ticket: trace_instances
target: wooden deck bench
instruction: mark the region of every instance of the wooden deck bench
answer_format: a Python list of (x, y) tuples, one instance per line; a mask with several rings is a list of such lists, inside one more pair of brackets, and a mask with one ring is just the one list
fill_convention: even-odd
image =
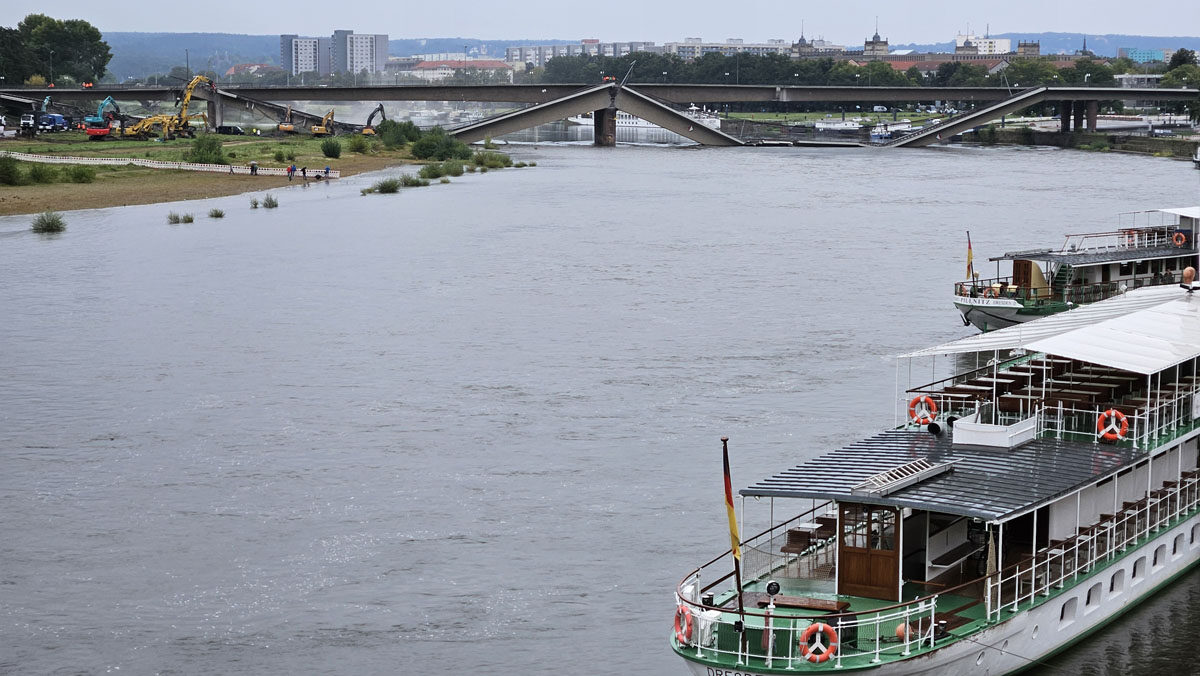
[[(838, 601), (797, 596), (776, 595), (774, 599), (776, 607), (781, 607), (822, 611), (834, 613), (844, 612), (850, 607), (850, 603), (846, 601)], [(771, 602), (768, 594), (761, 592), (744, 592), (742, 602), (746, 605), (764, 608)]]

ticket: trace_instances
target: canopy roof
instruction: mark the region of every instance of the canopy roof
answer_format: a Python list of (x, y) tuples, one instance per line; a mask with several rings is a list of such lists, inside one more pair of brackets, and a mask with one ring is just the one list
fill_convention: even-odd
[(1027, 349), (1146, 375), (1155, 373), (1200, 356), (1200, 295), (1186, 294), (1167, 302), (1065, 333), (1046, 337), (1029, 343)]
[(1160, 209), (1158, 211), (1195, 219), (1200, 219), (1200, 206), (1194, 206), (1190, 207), (1174, 208)]
[[(969, 336), (958, 340), (900, 355), (904, 358), (1002, 350), (1031, 347), (1032, 342), (1063, 334), (1110, 319), (1123, 316), (1187, 296), (1186, 292), (1178, 286), (1165, 285), (1136, 289), (1115, 297), (991, 332)], [(1200, 302), (1199, 296), (1195, 302)]]
[[(936, 436), (917, 430), (890, 430), (799, 465), (740, 491), (740, 495), (824, 499), (905, 507), (1003, 522), (1144, 459), (1142, 451), (1129, 447), (1107, 447), (1101, 453), (1093, 443), (1040, 438), (1013, 449), (953, 445), (951, 434)], [(934, 463), (953, 463), (952, 469), (884, 495), (865, 495), (853, 489), (868, 478), (919, 459)]]

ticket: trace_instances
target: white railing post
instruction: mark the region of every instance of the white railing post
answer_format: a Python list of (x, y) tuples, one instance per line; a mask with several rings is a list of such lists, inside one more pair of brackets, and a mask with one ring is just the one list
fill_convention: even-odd
[(875, 626), (875, 655), (872, 661), (873, 663), (877, 663), (881, 661), (880, 622), (880, 614), (877, 612), (874, 624)]
[(837, 627), (836, 631), (837, 637), (837, 643), (838, 647), (836, 657), (836, 663), (835, 668), (842, 668), (842, 659), (845, 649), (843, 638), (843, 619), (839, 616), (837, 623)]

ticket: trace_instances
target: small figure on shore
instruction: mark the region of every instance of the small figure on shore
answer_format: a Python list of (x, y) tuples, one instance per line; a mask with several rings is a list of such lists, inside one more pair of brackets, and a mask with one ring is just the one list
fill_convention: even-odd
[(327, 166), (324, 169), (324, 174), (326, 178), (328, 178), (330, 173), (330, 168), (331, 167)]
[(230, 174), (234, 174), (234, 168), (232, 164), (230, 165), (229, 166), (229, 172)]
[(307, 179), (307, 169), (306, 167), (302, 167), (300, 171), (301, 171), (302, 178)]
[(290, 182), (293, 179), (296, 168), (294, 163), (287, 168), (287, 175)]
[(249, 167), (250, 165), (250, 174), (256, 177), (258, 165), (256, 161), (251, 161)]

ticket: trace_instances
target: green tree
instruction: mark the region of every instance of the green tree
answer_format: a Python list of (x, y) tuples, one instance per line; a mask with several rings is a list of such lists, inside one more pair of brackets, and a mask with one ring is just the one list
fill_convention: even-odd
[(1175, 51), (1168, 63), (1167, 70), (1170, 71), (1182, 66), (1191, 65), (1197, 65), (1197, 56), (1195, 51), (1186, 48), (1182, 48)]
[[(1193, 64), (1185, 64), (1176, 67), (1166, 73), (1163, 77), (1160, 84), (1161, 88), (1183, 88), (1200, 89), (1200, 66)], [(1187, 112), (1192, 121), (1200, 121), (1200, 101), (1193, 100), (1172, 105), (1164, 106), (1176, 112)]]
[(100, 31), (84, 20), (59, 20), (40, 14), (30, 14), (18, 24), (17, 30), (21, 37), (26, 53), (26, 63), (33, 71), (22, 74), (22, 80), (35, 72), (49, 77), (70, 79), (77, 82), (98, 80), (103, 76), (111, 55), (108, 44), (103, 41)]

